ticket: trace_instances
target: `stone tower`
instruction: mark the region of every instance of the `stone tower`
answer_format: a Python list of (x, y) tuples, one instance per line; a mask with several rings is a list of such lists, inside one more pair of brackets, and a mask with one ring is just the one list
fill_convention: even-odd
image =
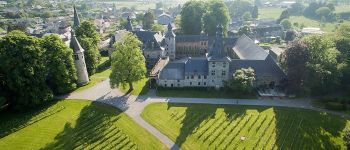
[(84, 49), (82, 48), (75, 35), (74, 30), (73, 31), (72, 29), (71, 34), (70, 48), (73, 49), (74, 62), (77, 74), (77, 84), (79, 85), (83, 85), (88, 83), (89, 82), (89, 78), (85, 62), (84, 51)]
[(227, 55), (224, 50), (224, 47), (223, 26), (218, 24), (215, 40), (210, 51), (208, 59), (208, 63), (209, 79), (211, 80), (208, 85), (218, 88), (223, 86), (223, 81), (226, 81), (229, 77), (229, 67), (231, 60)]
[(171, 24), (169, 22), (168, 26), (168, 30), (166, 34), (165, 35), (165, 44), (166, 42), (165, 49), (165, 56), (169, 56), (170, 61), (171, 60), (173, 60), (177, 57), (175, 55), (176, 51), (175, 44), (176, 44), (175, 42), (175, 38), (176, 36), (173, 31), (172, 28)]

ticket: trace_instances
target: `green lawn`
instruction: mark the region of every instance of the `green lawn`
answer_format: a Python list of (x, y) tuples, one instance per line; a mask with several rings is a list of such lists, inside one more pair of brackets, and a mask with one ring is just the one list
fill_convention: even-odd
[(198, 98), (247, 98), (256, 98), (256, 96), (254, 95), (239, 95), (238, 93), (230, 92), (226, 92), (223, 90), (216, 90), (211, 88), (207, 89), (186, 88), (180, 89), (167, 89), (159, 88), (157, 91), (157, 96), (164, 97), (179, 97)]
[[(130, 93), (133, 95), (143, 95), (147, 94), (149, 90), (148, 83), (149, 79), (148, 78), (144, 78), (140, 80), (141, 81), (135, 82), (133, 84), (134, 90)], [(120, 86), (119, 88), (122, 92), (126, 93), (129, 89), (129, 86), (128, 85), (124, 87)]]
[[(303, 24), (306, 27), (320, 27), (323, 31), (330, 32), (334, 32), (334, 29), (335, 31), (337, 25), (339, 25), (339, 23), (335, 22), (331, 23), (327, 22), (328, 23), (320, 23), (319, 21), (307, 18), (303, 16), (291, 16), (289, 19), (292, 24), (297, 23), (299, 24), (299, 27)], [(344, 23), (350, 23), (350, 21), (344, 21)], [(293, 27), (297, 29), (298, 27)]]
[(349, 121), (335, 116), (309, 110), (278, 107), (240, 106), (216, 105), (194, 104), (176, 104), (156, 103), (147, 106), (142, 114), (143, 118), (166, 135), (173, 140), (184, 149), (190, 150), (195, 149), (290, 149), (345, 149), (342, 137), (344, 127), (349, 125)]
[(335, 9), (335, 13), (343, 12), (347, 12), (350, 11), (350, 5), (338, 5), (340, 6), (336, 6)]
[(284, 9), (277, 7), (273, 8), (259, 8), (259, 19), (269, 18), (273, 18), (275, 19), (279, 18), (279, 17), (281, 13)]
[[(97, 71), (94, 75), (90, 76), (90, 80), (88, 84), (77, 88), (75, 91), (75, 92), (79, 92), (80, 91), (85, 90), (109, 78), (110, 72), (111, 74), (111, 70), (110, 68), (106, 68), (104, 69), (103, 69), (99, 71)], [(109, 58), (110, 57), (101, 57), (101, 60), (99, 66), (105, 65), (108, 62)]]
[(167, 149), (164, 145), (144, 129), (131, 120), (127, 115), (112, 107), (88, 101), (74, 100), (63, 100), (49, 106), (42, 108), (30, 113), (0, 114), (0, 145), (1, 149), (17, 150), (32, 149), (113, 149)]

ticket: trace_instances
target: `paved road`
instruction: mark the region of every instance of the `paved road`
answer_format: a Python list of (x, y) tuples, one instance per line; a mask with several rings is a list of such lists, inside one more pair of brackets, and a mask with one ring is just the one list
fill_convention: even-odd
[(253, 99), (249, 100), (245, 99), (231, 99), (209, 98), (172, 98), (156, 97), (154, 93), (143, 96), (126, 95), (117, 89), (111, 89), (109, 85), (109, 80), (106, 80), (88, 89), (83, 91), (62, 96), (59, 98), (76, 99), (84, 99), (101, 102), (107, 104), (111, 105), (118, 108), (122, 110), (137, 123), (147, 130), (156, 137), (162, 142), (167, 145), (169, 149), (179, 149), (179, 147), (171, 140), (151, 125), (142, 119), (141, 114), (145, 107), (150, 104), (156, 102), (179, 103), (193, 103), (216, 104), (239, 105), (247, 105), (270, 106), (279, 106), (288, 107), (309, 109), (313, 110), (326, 112), (344, 117), (350, 118), (350, 116), (335, 112), (322, 109), (316, 108), (311, 105), (309, 101), (301, 100), (257, 100)]

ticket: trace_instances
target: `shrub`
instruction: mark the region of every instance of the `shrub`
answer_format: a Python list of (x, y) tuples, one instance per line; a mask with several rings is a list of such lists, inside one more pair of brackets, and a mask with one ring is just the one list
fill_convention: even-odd
[(346, 127), (344, 131), (343, 139), (345, 144), (346, 144), (348, 150), (350, 147), (350, 128), (348, 127)]

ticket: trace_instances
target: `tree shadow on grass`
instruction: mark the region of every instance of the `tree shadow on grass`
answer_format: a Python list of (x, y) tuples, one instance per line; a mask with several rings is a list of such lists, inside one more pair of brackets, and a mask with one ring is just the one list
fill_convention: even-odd
[[(199, 142), (203, 145), (197, 148), (203, 148), (203, 146), (207, 148), (220, 146), (227, 147), (223, 144), (228, 140), (221, 135), (223, 134), (230, 135), (234, 128), (235, 127), (229, 128), (226, 127), (229, 126), (235, 121), (237, 121), (237, 119), (246, 115), (246, 108), (242, 109), (236, 106), (234, 107), (227, 105), (221, 105), (199, 104), (186, 104), (168, 103), (168, 110), (174, 107), (186, 107), (185, 113), (181, 114), (174, 114), (173, 120), (177, 118), (181, 121), (182, 126), (180, 130), (180, 134), (176, 138), (175, 143), (180, 147), (182, 146), (190, 135), (194, 135), (195, 139), (195, 142)], [(258, 111), (263, 111), (267, 108), (259, 108)], [(221, 113), (217, 114), (218, 109), (223, 109)]]
[(341, 133), (346, 126), (346, 119), (336, 116), (320, 112), (309, 110), (278, 107), (279, 108), (274, 108), (276, 123), (276, 139), (274, 147), (276, 147), (279, 149), (287, 149), (285, 148), (294, 149), (341, 149), (341, 143), (336, 143), (333, 137), (342, 137)]
[(2, 138), (10, 134), (18, 131), (30, 125), (54, 114), (64, 109), (62, 106), (52, 107), (54, 105), (59, 101), (57, 100), (53, 100), (44, 103), (40, 105), (33, 109), (23, 110), (22, 112), (18, 112), (10, 110), (7, 110), (0, 113), (0, 138)]
[[(78, 148), (82, 149), (86, 148), (93, 149), (97, 146), (101, 146), (100, 144), (105, 144), (103, 140), (110, 135), (106, 135), (111, 132), (114, 133), (116, 129), (114, 126), (114, 122), (118, 120), (120, 116), (117, 116), (122, 112), (114, 108), (108, 108), (112, 106), (105, 105), (98, 102), (94, 102), (88, 106), (84, 107), (81, 111), (77, 120), (75, 124), (70, 123), (66, 123), (63, 131), (56, 136), (54, 142), (48, 144), (42, 149), (46, 149), (50, 150), (55, 149), (73, 149)], [(103, 146), (108, 146), (104, 145)]]

